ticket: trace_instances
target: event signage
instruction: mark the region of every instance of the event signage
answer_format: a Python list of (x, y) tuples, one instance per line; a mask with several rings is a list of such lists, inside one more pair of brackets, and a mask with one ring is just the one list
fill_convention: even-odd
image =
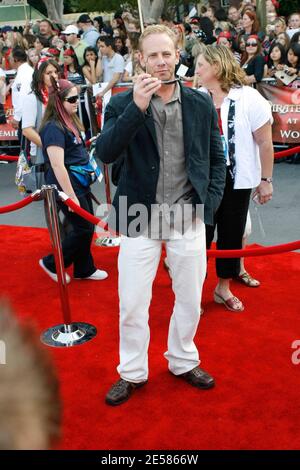
[(11, 122), (13, 118), (13, 109), (11, 95), (12, 94), (8, 94), (4, 107), (7, 123), (5, 124), (1, 124), (0, 127), (0, 141), (14, 141), (18, 140), (18, 131), (12, 127)]
[[(292, 144), (298, 145), (300, 140), (300, 88), (280, 87), (262, 83), (257, 85), (258, 91), (269, 101), (272, 108), (272, 112), (274, 120), (272, 128), (273, 142), (277, 143)], [(12, 127), (11, 122), (13, 118), (13, 109), (10, 93), (6, 101), (5, 108), (7, 123), (0, 125), (0, 141), (14, 141), (18, 140), (18, 132)], [(112, 95), (127, 90), (128, 86), (124, 86), (115, 87), (112, 91)]]
[(265, 98), (268, 100), (272, 108), (272, 112), (274, 121), (272, 128), (273, 142), (277, 143), (281, 143), (299, 145), (300, 137), (300, 88), (280, 87), (262, 83), (257, 85), (257, 89), (261, 94)]

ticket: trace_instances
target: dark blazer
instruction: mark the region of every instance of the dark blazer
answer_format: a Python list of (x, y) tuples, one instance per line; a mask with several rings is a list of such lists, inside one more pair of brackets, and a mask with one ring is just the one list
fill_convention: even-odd
[[(127, 196), (127, 204), (129, 209), (132, 204), (145, 204), (150, 215), (151, 204), (156, 204), (156, 190), (159, 173), (159, 157), (156, 140), (155, 127), (150, 108), (144, 114), (133, 101), (133, 91), (128, 91), (112, 97), (106, 108), (104, 126), (96, 144), (96, 154), (104, 163), (121, 162), (120, 176), (113, 203), (117, 214), (117, 230), (123, 233), (127, 233), (123, 226), (125, 206), (119, 210), (120, 196)], [(185, 155), (187, 175), (195, 191), (193, 204), (204, 204), (204, 220), (206, 224), (213, 224), (213, 217), (222, 199), (225, 182), (226, 167), (216, 111), (209, 95), (181, 86), (181, 96)], [(132, 217), (127, 217), (125, 222), (130, 223)]]
[(255, 75), (256, 82), (260, 82), (262, 80), (264, 73), (264, 68), (265, 62), (263, 57), (259, 55), (258, 55), (251, 59), (248, 64), (245, 70), (247, 76)]

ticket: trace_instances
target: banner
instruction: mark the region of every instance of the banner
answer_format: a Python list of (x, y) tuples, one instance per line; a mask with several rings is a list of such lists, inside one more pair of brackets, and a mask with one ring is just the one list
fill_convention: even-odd
[(300, 88), (279, 87), (262, 83), (258, 83), (257, 89), (271, 104), (274, 121), (272, 128), (273, 142), (278, 143), (299, 145), (300, 139)]
[(8, 94), (4, 107), (6, 115), (7, 123), (5, 124), (1, 124), (0, 127), (0, 141), (7, 141), (5, 140), (13, 141), (17, 141), (18, 139), (18, 132), (12, 127), (11, 122), (13, 118), (13, 109), (11, 97), (11, 94)]

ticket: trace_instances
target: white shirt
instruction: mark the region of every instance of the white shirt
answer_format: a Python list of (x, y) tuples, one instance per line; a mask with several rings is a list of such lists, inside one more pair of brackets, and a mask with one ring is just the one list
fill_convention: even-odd
[(31, 85), (32, 79), (33, 69), (28, 63), (24, 63), (18, 67), (17, 74), (11, 89), (12, 89), (12, 102), (14, 110), (14, 118), (16, 121), (20, 121), (22, 117), (22, 113), (23, 103), (24, 98), (31, 90)]
[(121, 75), (124, 71), (124, 61), (123, 57), (119, 54), (115, 53), (113, 57), (110, 59), (106, 56), (105, 55), (102, 59), (103, 73), (103, 82), (109, 82), (112, 80), (114, 73), (121, 73)]
[(4, 104), (5, 103), (6, 89), (6, 75), (2, 68), (0, 66), (0, 104)]
[[(22, 129), (31, 127), (38, 131), (36, 128), (37, 112), (37, 98), (34, 93), (30, 93), (24, 97), (22, 111)], [(36, 146), (32, 141), (30, 144), (30, 155), (35, 157), (36, 153)], [(42, 105), (42, 116), (44, 113), (45, 107), (46, 106)]]
[(125, 71), (127, 71), (129, 76), (132, 77), (133, 73), (133, 64), (132, 60), (130, 60), (125, 67)]
[(293, 36), (293, 35), (300, 31), (300, 28), (296, 28), (298, 29), (287, 29), (286, 32), (288, 35), (291, 40)]
[[(251, 87), (247, 86), (243, 86), (238, 88), (232, 88), (227, 96), (224, 100), (221, 106), (221, 114), (222, 126), (225, 140), (228, 148), (228, 116), (230, 99), (235, 101), (235, 137), (236, 169), (234, 189), (251, 189), (256, 187), (260, 184), (261, 178), (261, 166), (259, 152), (259, 148), (253, 137), (253, 133), (268, 122), (273, 123), (273, 119), (270, 104), (258, 91)], [(199, 91), (207, 92), (206, 88), (201, 88)]]

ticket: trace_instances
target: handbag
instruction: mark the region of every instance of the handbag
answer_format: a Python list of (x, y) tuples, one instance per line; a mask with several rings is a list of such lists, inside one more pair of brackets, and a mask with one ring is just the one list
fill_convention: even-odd
[(92, 149), (89, 154), (89, 162), (85, 165), (72, 165), (68, 166), (68, 169), (74, 178), (84, 187), (88, 187), (92, 184), (97, 181), (101, 182), (103, 177), (102, 173), (96, 162), (94, 155), (94, 149)]
[[(35, 156), (30, 158), (30, 143), (22, 133), (21, 137), (19, 159), (18, 157), (17, 168), (15, 178), (15, 183), (19, 192), (24, 196), (33, 192), (41, 188), (41, 186), (45, 184), (44, 174), (46, 165), (44, 164), (44, 160), (42, 148), (37, 147)], [(35, 128), (38, 128), (42, 119), (42, 103), (37, 99), (37, 115)]]
[(18, 160), (17, 164), (17, 168), (15, 178), (15, 183), (19, 192), (25, 196), (41, 188), (42, 184), (44, 184), (44, 164), (32, 165), (28, 160), (25, 150), (21, 149)]

